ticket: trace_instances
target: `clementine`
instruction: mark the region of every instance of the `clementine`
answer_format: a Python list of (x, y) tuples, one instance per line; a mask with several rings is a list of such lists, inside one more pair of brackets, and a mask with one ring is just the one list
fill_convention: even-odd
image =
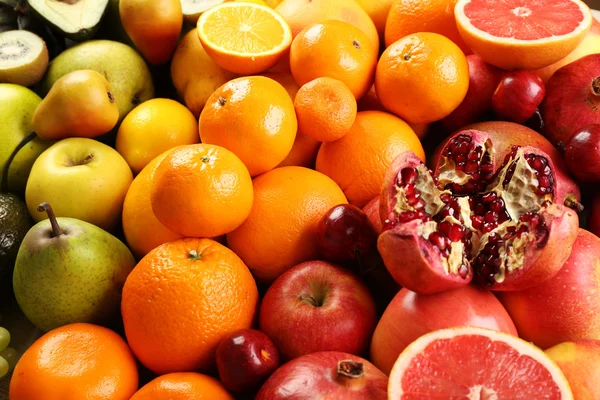
[(350, 203), (360, 208), (364, 207), (370, 200), (380, 194), (386, 170), (393, 160), (401, 153), (408, 150), (412, 151), (420, 158), (425, 161), (425, 154), (422, 146), (417, 136), (408, 124), (399, 118), (388, 113), (377, 111), (366, 111), (357, 113), (356, 121), (350, 130), (344, 137), (337, 141), (329, 143), (323, 143), (319, 151), (316, 163), (316, 169), (334, 180), (344, 192)]
[(135, 355), (146, 367), (158, 374), (207, 370), (214, 365), (216, 348), (222, 338), (233, 331), (251, 327), (258, 302), (258, 291), (252, 275), (242, 260), (226, 247), (210, 239), (198, 239), (188, 238), (166, 243), (153, 250), (143, 258), (129, 276), (123, 289), (122, 312), (126, 336)]
[(385, 35), (385, 31), (386, 23), (390, 9), (394, 0), (356, 0), (359, 5), (365, 10), (374, 23), (379, 35), (380, 41), (384, 44)]
[(148, 383), (137, 392), (130, 400), (235, 400), (216, 379), (202, 374), (191, 372), (185, 372), (183, 373), (172, 373), (161, 376)]
[(333, 206), (347, 202), (342, 190), (328, 177), (316, 171), (301, 167), (290, 166), (275, 169), (256, 178), (253, 183), (255, 196), (252, 212), (246, 221), (237, 229), (227, 235), (227, 241), (231, 249), (242, 258), (258, 279), (267, 282), (271, 282), (288, 269), (304, 261), (315, 259), (319, 256), (316, 245), (317, 225), (322, 216)]

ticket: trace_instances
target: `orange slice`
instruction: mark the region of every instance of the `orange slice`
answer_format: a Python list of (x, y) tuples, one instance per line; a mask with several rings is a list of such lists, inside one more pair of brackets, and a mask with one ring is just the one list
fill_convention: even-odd
[(229, 2), (213, 8), (203, 13), (198, 22), (197, 28), (202, 45), (211, 58), (221, 67), (237, 74), (250, 75), (265, 71), (275, 65), (288, 50), (292, 40), (292, 34), (290, 28), (283, 18), (271, 8), (253, 3), (235, 2)]
[(471, 49), (488, 63), (504, 69), (537, 69), (553, 64), (570, 54), (583, 39), (592, 24), (592, 13), (586, 4), (579, 0), (458, 0), (455, 7), (455, 17), (460, 34)]

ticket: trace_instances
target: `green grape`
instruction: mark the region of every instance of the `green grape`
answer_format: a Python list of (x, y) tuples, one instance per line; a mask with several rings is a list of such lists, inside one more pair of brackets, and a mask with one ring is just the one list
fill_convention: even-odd
[(2, 358), (6, 360), (9, 366), (9, 370), (13, 370), (15, 367), (18, 361), (19, 357), (19, 355), (15, 349), (11, 348), (7, 348), (2, 351), (0, 351), (0, 358)]
[(10, 342), (10, 334), (8, 330), (2, 327), (0, 327), (0, 351), (1, 351), (8, 347), (8, 346)]
[(0, 380), (9, 373), (9, 365), (7, 361), (2, 357), (0, 357)]

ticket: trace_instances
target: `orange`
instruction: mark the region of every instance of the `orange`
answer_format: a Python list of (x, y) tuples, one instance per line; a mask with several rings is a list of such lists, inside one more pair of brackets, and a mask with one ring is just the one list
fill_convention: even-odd
[(197, 28), (202, 45), (217, 64), (223, 68), (236, 73), (246, 75), (256, 74), (272, 67), (286, 54), (292, 40), (292, 33), (286, 21), (276, 12), (268, 6), (245, 2), (230, 2), (212, 8), (202, 14), (198, 21)]
[(296, 82), (289, 69), (286, 71), (282, 71), (270, 72), (262, 74), (262, 76), (272, 79), (281, 84), (286, 90), (293, 101), (300, 87)]
[(202, 142), (222, 146), (232, 151), (243, 161), (253, 177), (272, 169), (285, 159), (293, 145), (297, 130), (297, 121), (292, 100), (284, 87), (272, 79), (261, 76), (253, 76), (234, 79), (221, 87), (211, 95), (200, 117), (200, 135)]
[(285, 159), (277, 167), (290, 166), (299, 166), (314, 169), (316, 159), (321, 143), (302, 133), (303, 132), (298, 132), (291, 151)]
[(152, 210), (151, 197), (151, 191), (155, 173), (159, 165), (164, 159), (169, 151), (158, 156), (149, 163), (133, 181), (128, 190), (124, 201), (122, 217), (122, 224), (127, 244), (131, 250), (138, 259), (144, 256), (153, 249), (161, 244), (181, 238), (182, 236), (170, 230), (157, 219)]
[(251, 327), (258, 302), (258, 294), (255, 282), (249, 270), (239, 257), (226, 247), (210, 239), (195, 239), (189, 238), (166, 243), (149, 252), (138, 264), (129, 276), (123, 288), (122, 313), (126, 336), (135, 355), (145, 366), (157, 374), (208, 370), (214, 365), (216, 347), (225, 336), (234, 331)]
[(454, 6), (458, 0), (394, 0), (388, 14), (385, 30), (385, 39), (386, 47), (388, 47), (398, 40), (410, 34), (421, 32), (431, 32), (441, 34), (454, 42), (465, 52), (470, 52), (470, 50), (464, 42), (457, 29), (454, 14)]
[(392, 161), (401, 153), (405, 151), (412, 151), (425, 162), (425, 154), (420, 142), (415, 133), (407, 123), (393, 115), (378, 111), (366, 111), (357, 113), (356, 121), (350, 131), (340, 140), (329, 143), (323, 143), (319, 151), (316, 163), (316, 169), (334, 180), (344, 192), (350, 203), (360, 208), (364, 207), (370, 200), (379, 195), (382, 189), (385, 173)]
[(409, 35), (398, 41), (386, 49), (378, 62), (375, 83), (378, 99), (385, 108), (412, 124), (425, 124), (439, 120), (447, 116), (458, 107), (466, 95), (469, 84), (469, 72), (466, 57), (457, 45), (447, 38), (438, 34), (425, 32)]
[(106, 328), (86, 323), (77, 323), (60, 327), (45, 334), (29, 347), (21, 357), (16, 366), (10, 383), (9, 398), (15, 400), (129, 400), (138, 388), (138, 374), (136, 362), (131, 351), (123, 339), (116, 333)]
[(219, 381), (211, 377), (202, 374), (191, 372), (185, 372), (183, 373), (173, 373), (161, 376), (148, 383), (133, 396), (130, 400), (235, 400), (224, 388)]
[(152, 209), (157, 219), (169, 229), (184, 237), (213, 237), (225, 234), (238, 227), (248, 216), (252, 207), (253, 196), (252, 181), (247, 169), (238, 157), (227, 149), (218, 146), (203, 144), (181, 146), (168, 153), (156, 169), (151, 190), (151, 201)]
[(378, 55), (378, 49), (372, 43), (364, 32), (349, 23), (335, 20), (330, 20), (309, 26), (297, 35), (292, 44), (290, 52), (290, 61), (291, 71), (297, 83), (301, 86), (319, 77), (327, 77), (337, 79), (345, 83), (357, 99), (367, 93), (373, 82)]
[(357, 111), (357, 104), (353, 94), (343, 82), (330, 78), (322, 77), (309, 82), (302, 86), (295, 97), (294, 104), (298, 121), (299, 131), (318, 141), (327, 142), (338, 140), (348, 132), (354, 123)]
[(365, 10), (374, 23), (382, 43), (384, 42), (385, 32), (386, 23), (390, 9), (394, 0), (356, 0), (359, 5)]
[(302, 262), (317, 259), (316, 232), (319, 219), (333, 206), (347, 203), (345, 196), (336, 183), (323, 174), (303, 167), (290, 166), (275, 169), (256, 178), (253, 183), (255, 195), (254, 204), (250, 216), (239, 228), (227, 235), (227, 241), (230, 248), (241, 257), (258, 279), (270, 283), (288, 269)]
[(185, 35), (179, 44), (172, 59), (171, 68), (171, 79), (179, 97), (193, 114), (198, 117), (211, 94), (222, 85), (236, 77), (236, 75), (219, 67), (205, 51), (200, 41), (196, 30), (192, 30)]
[(184, 106), (174, 100), (158, 98), (146, 101), (135, 108), (125, 117), (118, 131), (116, 142), (116, 149), (125, 159), (136, 175), (153, 159), (167, 150), (180, 145), (194, 144), (199, 142), (197, 121), (193, 114)]
[[(301, 31), (312, 24), (329, 20), (339, 20), (352, 24), (364, 32), (371, 41), (375, 48), (379, 48), (379, 38), (377, 30), (373, 22), (369, 16), (355, 0), (320, 0), (316, 1), (298, 0), (284, 0), (277, 6), (276, 11), (283, 16), (290, 26), (294, 37)], [(380, 0), (370, 0), (379, 2)]]

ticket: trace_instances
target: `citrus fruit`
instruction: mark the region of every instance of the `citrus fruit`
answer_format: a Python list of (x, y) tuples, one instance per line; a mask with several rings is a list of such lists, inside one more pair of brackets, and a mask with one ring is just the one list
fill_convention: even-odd
[(130, 400), (235, 400), (216, 379), (202, 374), (191, 372), (184, 372), (182, 373), (172, 373), (161, 376), (148, 383), (137, 392)]
[(158, 374), (206, 370), (214, 366), (216, 348), (223, 337), (238, 329), (249, 328), (252, 324), (257, 306), (258, 296), (256, 284), (246, 265), (228, 248), (210, 239), (194, 239), (188, 238), (166, 243), (153, 250), (143, 258), (129, 276), (123, 289), (122, 312), (126, 336), (135, 355), (146, 367)]
[(251, 178), (247, 169), (239, 158), (227, 149), (217, 146), (205, 144), (181, 146), (168, 153), (156, 169), (151, 190), (151, 203), (153, 212), (159, 221), (175, 233), (188, 237), (213, 237), (223, 235), (238, 227), (248, 216), (252, 207), (253, 194)]
[(296, 82), (289, 69), (285, 71), (268, 72), (260, 75), (274, 80), (280, 84), (285, 88), (292, 100), (294, 100), (297, 93), (300, 87)]
[(253, 76), (234, 79), (219, 88), (212, 94), (200, 116), (200, 135), (202, 142), (223, 146), (237, 155), (244, 163), (253, 177), (272, 169), (285, 159), (293, 145), (297, 130), (297, 120), (292, 100), (283, 86), (272, 79), (261, 76)]
[(455, 9), (456, 24), (461, 35), (469, 47), (485, 61), (503, 69), (538, 69), (557, 62), (574, 50), (583, 39), (592, 24), (592, 13), (586, 4), (579, 0), (507, 0), (500, 3), (494, 0), (458, 0)]
[(299, 33), (292, 43), (290, 54), (290, 63), (291, 71), (297, 83), (301, 86), (319, 77), (327, 77), (337, 79), (345, 83), (358, 100), (368, 91), (372, 84), (378, 57), (378, 49), (374, 46), (365, 33), (353, 25), (346, 22), (334, 20), (329, 20), (324, 22), (311, 25)]
[(124, 340), (116, 333), (106, 328), (86, 323), (77, 323), (54, 329), (40, 338), (22, 355), (15, 368), (10, 385), (9, 398), (16, 400), (79, 400), (83, 399), (96, 400), (129, 400), (138, 388), (138, 373), (135, 358)]
[(381, 42), (384, 43), (384, 35), (385, 31), (386, 23), (390, 9), (394, 0), (379, 0), (375, 1), (371, 0), (355, 0), (367, 13), (375, 25)]
[(371, 41), (375, 48), (379, 48), (379, 39), (377, 30), (373, 22), (369, 16), (355, 0), (320, 0), (316, 1), (296, 0), (284, 0), (276, 7), (276, 11), (286, 20), (291, 28), (294, 37), (301, 31), (312, 24), (329, 20), (339, 20), (352, 24), (364, 32)]
[(297, 133), (292, 149), (288, 155), (277, 167), (290, 166), (299, 166), (314, 169), (316, 159), (321, 143), (307, 135), (306, 135), (301, 132)]
[(198, 21), (197, 28), (201, 42), (206, 51), (220, 67), (236, 73), (246, 75), (255, 74), (266, 70), (275, 65), (286, 53), (292, 41), (292, 36), (290, 28), (284, 19), (270, 7), (252, 3), (242, 2), (229, 2), (210, 9), (202, 14)]
[(301, 167), (291, 166), (274, 169), (256, 178), (253, 183), (255, 196), (252, 211), (248, 218), (239, 228), (227, 235), (227, 242), (230, 248), (243, 259), (255, 276), (262, 281), (271, 282), (288, 269), (302, 262), (319, 258), (316, 244), (318, 221), (333, 206), (347, 202), (342, 190), (330, 178), (316, 171)]
[(295, 97), (294, 104), (298, 122), (299, 131), (315, 140), (323, 142), (329, 142), (337, 140), (344, 136), (351, 128), (356, 117), (357, 109), (356, 99), (353, 94), (343, 82), (332, 78), (321, 77), (309, 82), (302, 86)]
[(401, 153), (408, 150), (412, 151), (424, 160), (425, 156), (424, 151), (418, 138), (409, 125), (399, 118), (388, 113), (377, 111), (358, 112), (354, 125), (344, 137), (337, 141), (328, 143), (323, 143), (319, 151), (316, 163), (316, 169), (333, 179), (344, 192), (349, 202), (357, 207), (362, 208), (372, 199), (381, 193), (385, 172), (394, 159)]
[(179, 97), (193, 114), (198, 117), (211, 94), (221, 86), (230, 80), (235, 78), (236, 75), (218, 66), (206, 52), (203, 47), (200, 41), (196, 30), (192, 30), (185, 35), (178, 45), (171, 63), (171, 76), (173, 84)]
[(377, 66), (375, 85), (379, 100), (385, 108), (412, 124), (424, 124), (436, 121), (445, 117), (458, 107), (466, 95), (469, 83), (469, 72), (466, 57), (459, 47), (449, 39), (436, 33), (423, 32), (406, 36), (389, 46), (382, 55)]
[(164, 159), (169, 151), (167, 151), (153, 159), (140, 173), (133, 181), (129, 188), (124, 201), (122, 217), (122, 224), (127, 244), (133, 253), (138, 259), (144, 256), (153, 249), (161, 244), (181, 238), (182, 236), (172, 231), (165, 226), (157, 219), (152, 210), (151, 197), (151, 191), (155, 173), (159, 165)]
[(572, 400), (573, 398), (568, 382), (559, 368), (543, 351), (531, 344), (512, 335), (483, 328), (469, 327), (460, 327), (440, 330), (422, 336), (406, 348), (400, 355), (391, 371), (388, 387), (388, 396), (389, 400), (470, 398), (485, 399), (537, 399)]
[(139, 105), (126, 116), (119, 128), (116, 140), (116, 149), (125, 159), (135, 174), (139, 173), (150, 161), (165, 151), (180, 145), (199, 143), (198, 126), (195, 116), (184, 106), (174, 100), (158, 98), (149, 100)]
[(385, 42), (388, 47), (398, 40), (410, 34), (421, 32), (431, 32), (441, 34), (454, 42), (465, 52), (471, 52), (464, 42), (457, 29), (454, 14), (454, 8), (457, 0), (402, 0), (400, 1), (394, 1), (390, 9), (386, 24), (385, 33)]

